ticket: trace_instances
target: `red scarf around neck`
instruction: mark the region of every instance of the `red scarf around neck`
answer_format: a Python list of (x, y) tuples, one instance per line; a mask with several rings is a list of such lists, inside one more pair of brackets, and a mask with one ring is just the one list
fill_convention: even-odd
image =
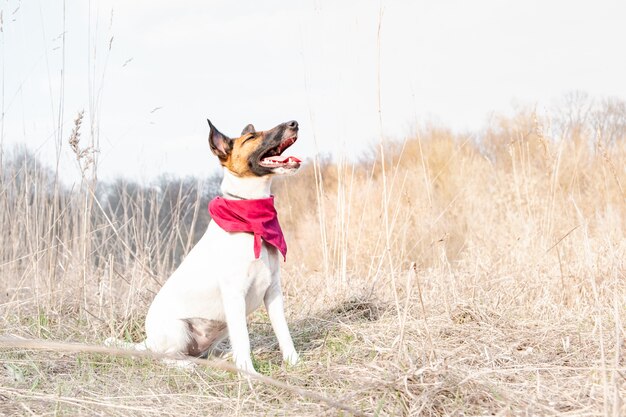
[(212, 219), (224, 230), (228, 232), (248, 232), (254, 234), (254, 250), (255, 258), (259, 259), (261, 251), (262, 240), (278, 249), (286, 261), (287, 246), (278, 219), (276, 210), (274, 206), (274, 196), (268, 198), (248, 200), (229, 200), (218, 196), (211, 200), (209, 204), (208, 209)]

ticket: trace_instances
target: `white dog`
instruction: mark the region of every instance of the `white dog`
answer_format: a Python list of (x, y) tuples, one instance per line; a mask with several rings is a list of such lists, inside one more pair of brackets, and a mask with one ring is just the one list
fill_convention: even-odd
[(252, 125), (246, 126), (239, 138), (231, 139), (219, 132), (210, 122), (209, 144), (213, 153), (218, 157), (224, 170), (224, 177), (221, 186), (223, 197), (218, 197), (210, 203), (212, 219), (206, 232), (159, 291), (149, 309), (146, 319), (147, 338), (143, 345), (151, 351), (179, 356), (199, 356), (208, 351), (227, 335), (230, 339), (234, 361), (237, 367), (248, 372), (255, 373), (252, 362), (246, 318), (264, 302), (285, 362), (293, 365), (299, 360), (285, 319), (279, 265), (287, 250), (273, 205), (270, 187), (273, 174), (293, 174), (300, 166), (300, 160), (294, 157), (285, 157), (280, 154), (297, 140), (298, 123), (294, 121), (283, 123), (268, 131), (257, 132)]

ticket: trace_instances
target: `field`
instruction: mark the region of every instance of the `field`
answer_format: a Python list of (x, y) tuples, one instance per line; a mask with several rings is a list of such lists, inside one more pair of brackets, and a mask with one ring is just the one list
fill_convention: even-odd
[(0, 233), (0, 415), (117, 416), (183, 415), (246, 416), (271, 415), (308, 416), (335, 415), (409, 416), (470, 415), (533, 415), (626, 416), (626, 336), (626, 124), (605, 106), (594, 120), (608, 121), (602, 125), (568, 117), (547, 118), (527, 110), (509, 118), (500, 117), (482, 131), (465, 135), (434, 126), (421, 128), (404, 141), (384, 139), (359, 161), (343, 158), (310, 160), (295, 177), (275, 181), (278, 210), (290, 249), (283, 273), (287, 316), (302, 363), (293, 369), (284, 367), (264, 309), (248, 319), (256, 368), (267, 378), (249, 382), (233, 373), (220, 360), (200, 361), (194, 369), (178, 369), (148, 356), (134, 357), (101, 348), (102, 341), (111, 335), (139, 342), (143, 337), (143, 319), (154, 293), (207, 225), (206, 202), (215, 192), (216, 179), (162, 181), (159, 185), (144, 186), (123, 180), (105, 186), (94, 179), (97, 165), (88, 146), (80, 142), (80, 118), (69, 141), (85, 173), (82, 187), (67, 190), (50, 169), (25, 152), (5, 153), (2, 168)]

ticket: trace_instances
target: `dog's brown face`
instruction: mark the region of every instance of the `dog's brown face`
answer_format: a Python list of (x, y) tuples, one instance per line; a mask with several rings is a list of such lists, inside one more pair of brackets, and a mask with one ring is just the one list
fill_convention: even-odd
[(232, 139), (219, 132), (207, 118), (210, 127), (209, 142), (212, 151), (219, 159), (221, 164), (234, 174), (241, 177), (250, 176), (262, 176), (274, 174), (290, 174), (295, 172), (300, 166), (301, 161), (297, 158), (292, 156), (281, 156), (283, 152), (297, 140), (298, 128), (298, 123), (294, 121), (283, 123), (270, 130), (257, 132), (252, 124), (247, 125), (243, 130), (240, 137)]

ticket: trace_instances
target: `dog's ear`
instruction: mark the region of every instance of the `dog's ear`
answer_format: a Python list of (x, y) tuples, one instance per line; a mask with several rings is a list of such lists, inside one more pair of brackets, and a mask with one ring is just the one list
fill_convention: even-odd
[(226, 159), (232, 150), (233, 141), (229, 138), (218, 131), (208, 118), (207, 121), (210, 127), (209, 143), (211, 150), (218, 158), (222, 159)]
[(243, 130), (241, 134), (241, 136), (243, 136), (250, 133), (254, 133), (256, 132), (254, 127), (252, 124), (248, 124)]

